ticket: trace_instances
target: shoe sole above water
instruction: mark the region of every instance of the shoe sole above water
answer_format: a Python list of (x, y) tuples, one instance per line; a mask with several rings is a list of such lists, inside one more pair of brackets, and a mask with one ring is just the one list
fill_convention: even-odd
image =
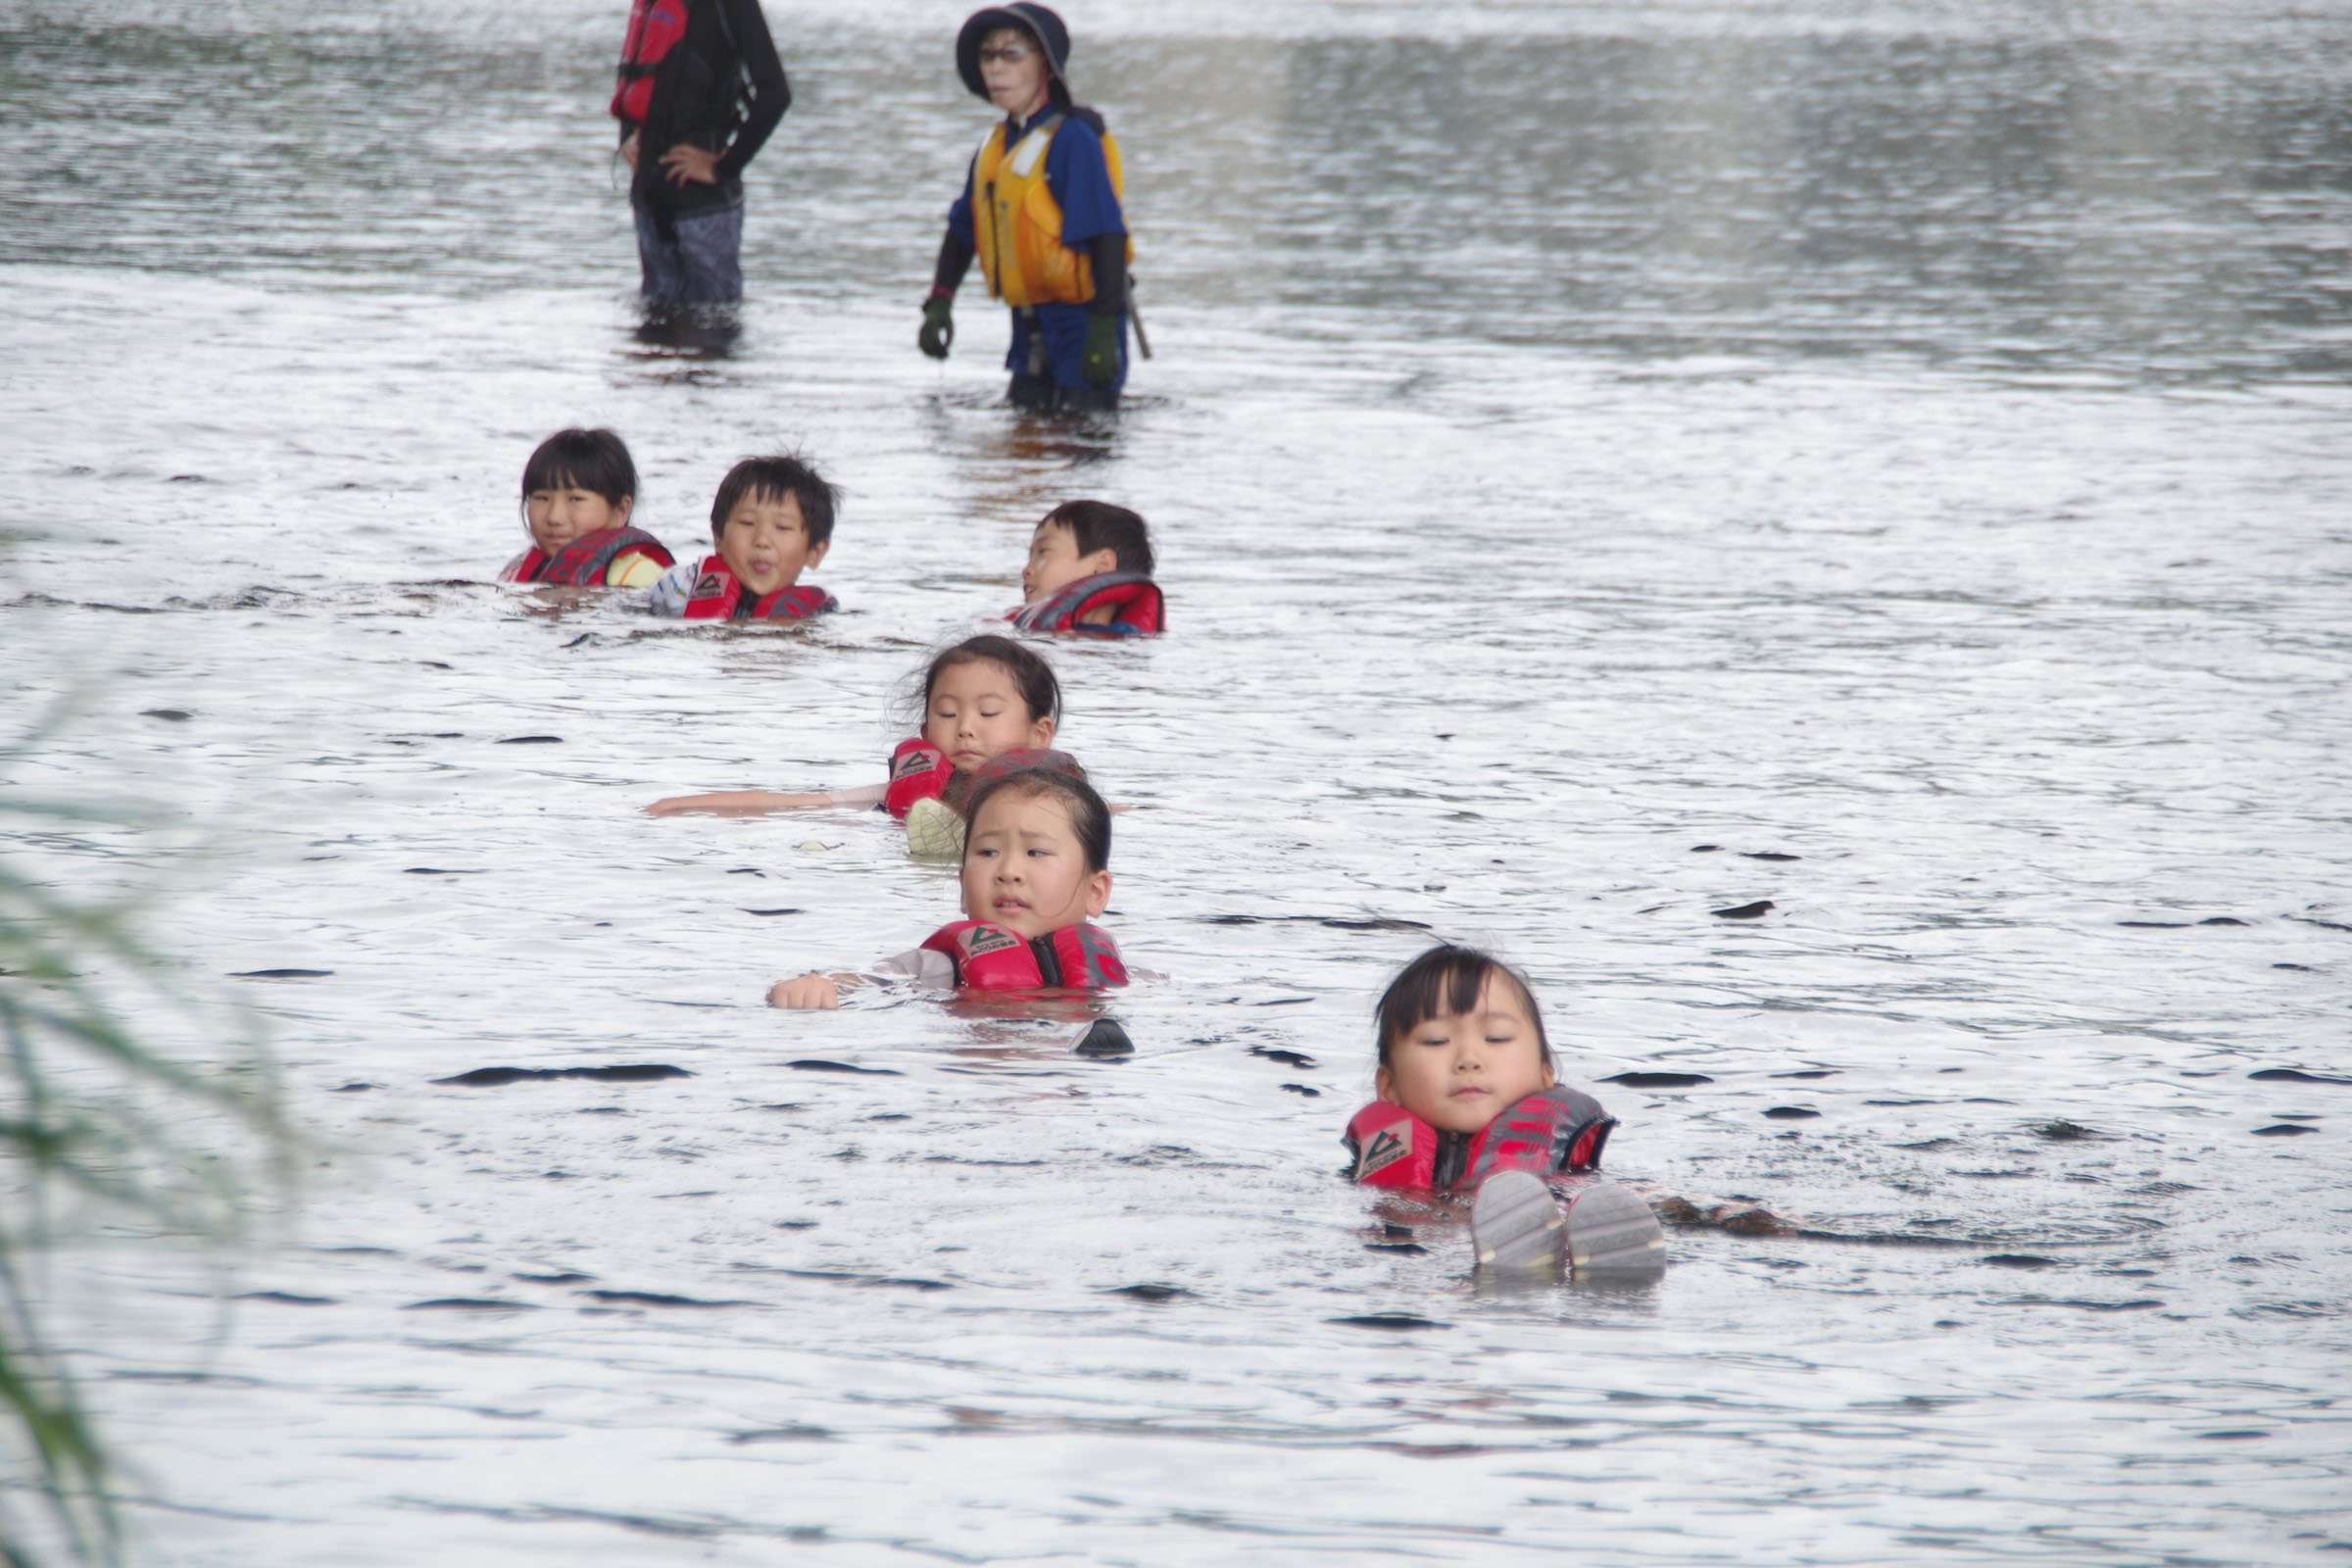
[(1594, 1272), (1657, 1271), (1666, 1264), (1663, 1229), (1647, 1202), (1630, 1190), (1612, 1183), (1590, 1186), (1575, 1194), (1566, 1211), (1567, 1255), (1572, 1268), (1579, 1274)]
[(1477, 1192), (1472, 1214), (1473, 1241), (1478, 1268), (1507, 1273), (1557, 1272), (1562, 1258), (1562, 1235), (1566, 1222), (1561, 1205), (1541, 1179), (1526, 1171), (1503, 1171), (1488, 1179)]

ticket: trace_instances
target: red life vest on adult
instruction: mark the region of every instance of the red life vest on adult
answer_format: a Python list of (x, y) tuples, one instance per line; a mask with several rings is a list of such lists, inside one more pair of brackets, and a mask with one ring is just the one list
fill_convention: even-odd
[(965, 920), (945, 925), (919, 945), (923, 949), (944, 953), (955, 961), (957, 987), (986, 990), (1091, 989), (1125, 986), (1129, 977), (1111, 937), (1098, 926), (1082, 923), (1026, 941), (1012, 931), (991, 922)]
[(655, 73), (686, 34), (690, 0), (633, 0), (611, 109), (613, 116), (635, 125), (644, 123), (652, 102)]
[(572, 586), (602, 586), (612, 564), (621, 554), (640, 554), (665, 567), (674, 564), (674, 557), (657, 538), (635, 527), (625, 525), (581, 536), (551, 557), (534, 544), (501, 570), (499, 581)]
[(707, 556), (699, 565), (697, 580), (682, 616), (689, 619), (719, 619), (797, 620), (838, 609), (838, 602), (826, 591), (813, 585), (798, 584), (781, 588), (765, 596), (751, 597), (717, 554)]
[(1499, 1170), (1520, 1169), (1540, 1175), (1595, 1169), (1615, 1122), (1592, 1097), (1557, 1084), (1521, 1099), (1475, 1134), (1443, 1131), (1400, 1106), (1379, 1101), (1360, 1109), (1349, 1121), (1344, 1138), (1355, 1157), (1353, 1180), (1378, 1187), (1422, 1190), (1472, 1189)]
[[(1107, 636), (1152, 635), (1164, 630), (1164, 606), (1161, 592), (1148, 575), (1136, 572), (1112, 571), (1085, 577), (1012, 612), (1010, 618), (1018, 629), (1033, 631), (1070, 631)], [(1085, 623), (1082, 616), (1104, 606), (1112, 607), (1112, 619), (1106, 623)]]
[(904, 819), (918, 800), (941, 798), (956, 769), (943, 752), (918, 735), (901, 742), (892, 754), (884, 806), (893, 816)]

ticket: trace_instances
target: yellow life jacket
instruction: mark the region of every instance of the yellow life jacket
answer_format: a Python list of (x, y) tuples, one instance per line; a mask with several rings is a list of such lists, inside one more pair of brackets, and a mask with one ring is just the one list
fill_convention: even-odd
[[(991, 296), (1016, 308), (1043, 303), (1085, 303), (1095, 296), (1091, 256), (1061, 242), (1063, 215), (1046, 180), (1046, 162), (1051, 140), (1066, 116), (1056, 112), (1045, 118), (1006, 149), (1004, 122), (998, 122), (976, 155), (970, 175), (975, 248)], [(1115, 140), (1106, 132), (1100, 137), (1114, 194), (1124, 200), (1122, 166)], [(1132, 238), (1126, 248), (1132, 261)]]

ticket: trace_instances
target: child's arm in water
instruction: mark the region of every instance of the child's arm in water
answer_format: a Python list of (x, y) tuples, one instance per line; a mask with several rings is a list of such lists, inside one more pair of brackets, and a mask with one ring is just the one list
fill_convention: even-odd
[(837, 1008), (840, 1004), (840, 991), (864, 983), (862, 977), (852, 973), (831, 974), (812, 972), (775, 983), (766, 997), (770, 1006), (792, 1009), (820, 1009)]
[(770, 1006), (807, 1009), (839, 1007), (841, 991), (879, 982), (909, 981), (929, 989), (954, 989), (957, 980), (955, 963), (946, 954), (928, 949), (914, 949), (872, 964), (864, 973), (834, 973), (812, 972), (775, 983), (767, 994)]
[(836, 791), (789, 793), (749, 790), (664, 798), (643, 808), (648, 814), (664, 815), (682, 814), (748, 815), (788, 809), (837, 807), (869, 809), (882, 804), (887, 786), (873, 785)]

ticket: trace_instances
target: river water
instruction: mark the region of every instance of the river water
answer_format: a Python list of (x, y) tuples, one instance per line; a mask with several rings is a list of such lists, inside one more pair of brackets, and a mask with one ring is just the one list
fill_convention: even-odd
[[(2345, 597), (2352, 584), (2352, 14), (2302, 4), (1368, 4), (1073, 2), (1074, 75), (1125, 138), (1152, 360), (1115, 422), (1037, 423), (1001, 406), (1004, 323), (968, 289), (947, 367), (911, 345), (942, 210), (987, 119), (951, 75), (952, 7), (770, 7), (799, 98), (751, 180), (746, 305), (733, 330), (645, 330), (603, 111), (618, 5), (0, 3), (0, 87), (18, 155), (0, 165), (0, 453), (23, 544), (0, 566), (7, 718), (75, 713), (13, 782), (162, 812), (38, 845), (61, 880), (136, 882), (191, 839), (210, 849), (153, 922), (191, 978), (268, 1009), (293, 1105), (318, 1145), (299, 1209), (220, 1275), (175, 1249), (90, 1236), (50, 1270), (51, 1305), (135, 1475), (133, 1519), (154, 1561), (181, 1565), (1334, 1560), (1808, 1563), (2304, 1563), (2352, 1549), (2352, 1335), (2351, 986)], [(1152, 645), (1058, 647), (1070, 746), (1119, 803), (1112, 925), (1130, 958), (1166, 975), (1118, 999), (1134, 1058), (1073, 1058), (1074, 1024), (884, 996), (821, 1016), (763, 1008), (769, 979), (899, 951), (953, 913), (953, 885), (873, 816), (650, 820), (636, 807), (683, 790), (869, 782), (922, 651), (1009, 606), (1033, 519), (1081, 494), (1133, 504), (1154, 524), (1174, 630)], [(1385, 1214), (1340, 1177), (1339, 1128), (1369, 1087), (1371, 997), (1433, 935), (1492, 944), (1534, 973), (1566, 1072), (1621, 1116), (1611, 1171), (1657, 1198), (1774, 1210), (1801, 1235), (1678, 1227), (1654, 1287), (1480, 1292), (1443, 1217)], [(848, 612), (800, 631), (693, 630), (488, 585), (520, 539), (512, 494), (530, 445), (573, 421), (619, 428), (646, 475), (638, 518), (683, 551), (735, 457), (799, 446), (847, 487), (827, 583)], [(471, 1068), (668, 1063), (690, 1078), (435, 1085)], [(1598, 1082), (1632, 1070), (1705, 1078), (1666, 1090)]]

